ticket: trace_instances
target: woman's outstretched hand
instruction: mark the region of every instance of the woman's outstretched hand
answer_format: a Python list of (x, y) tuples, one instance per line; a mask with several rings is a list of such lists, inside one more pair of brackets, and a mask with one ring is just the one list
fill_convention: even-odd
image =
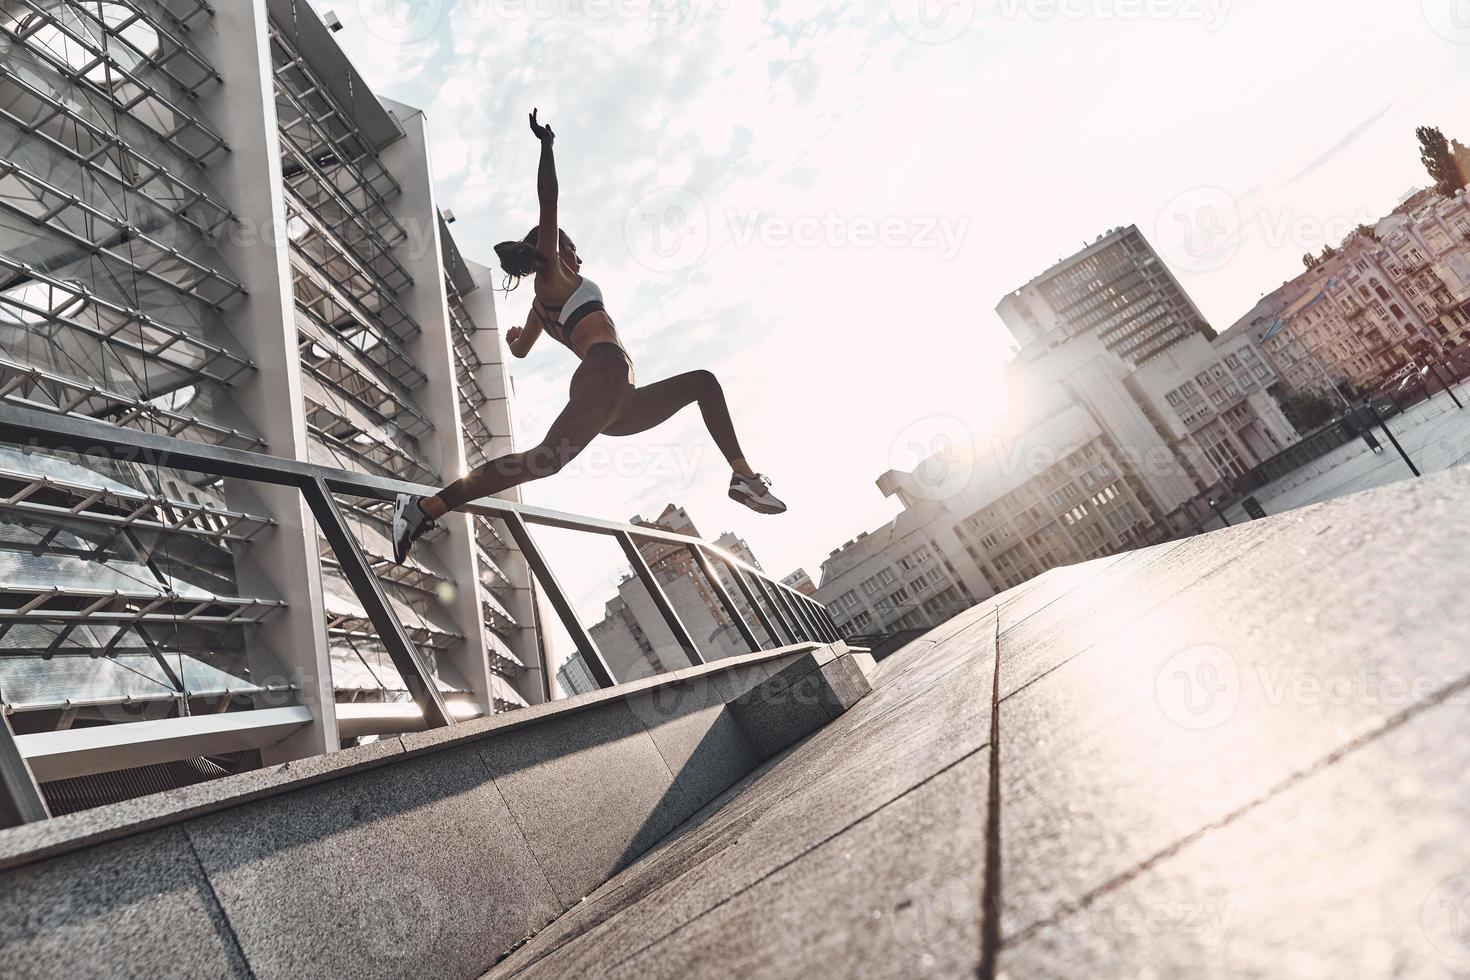
[(549, 144), (554, 142), (555, 135), (549, 124), (540, 124), (537, 117), (538, 109), (533, 109), (529, 119), (532, 132), (541, 142)]
[(524, 329), (520, 326), (513, 326), (506, 331), (505, 338), (508, 344), (513, 346), (520, 340)]

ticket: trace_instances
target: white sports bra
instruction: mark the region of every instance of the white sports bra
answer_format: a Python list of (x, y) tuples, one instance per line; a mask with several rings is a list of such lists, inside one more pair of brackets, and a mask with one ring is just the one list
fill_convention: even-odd
[(576, 326), (587, 316), (595, 312), (606, 312), (600, 288), (588, 278), (582, 277), (581, 281), (567, 301), (560, 305), (541, 304), (545, 311), (555, 317), (555, 324), (550, 323), (543, 317), (548, 333), (556, 340), (571, 348), (571, 339)]

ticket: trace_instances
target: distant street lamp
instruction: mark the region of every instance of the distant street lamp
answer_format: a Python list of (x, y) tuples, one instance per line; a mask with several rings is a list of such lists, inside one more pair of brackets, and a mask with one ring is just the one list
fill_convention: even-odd
[(1216, 499), (1211, 497), (1208, 502), (1211, 507), (1225, 526), (1229, 527), (1233, 526), (1221, 509)]

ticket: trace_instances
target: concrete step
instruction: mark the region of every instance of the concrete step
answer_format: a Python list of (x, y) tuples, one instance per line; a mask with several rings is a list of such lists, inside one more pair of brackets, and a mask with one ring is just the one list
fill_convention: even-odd
[(872, 658), (842, 645), (803, 645), (709, 664), (592, 694), (433, 731), (407, 734), (350, 750), (0, 832), (0, 957), (6, 977), (252, 974), (256, 977), (337, 976), (474, 976), (631, 863), (767, 759), (830, 723), (869, 693)]

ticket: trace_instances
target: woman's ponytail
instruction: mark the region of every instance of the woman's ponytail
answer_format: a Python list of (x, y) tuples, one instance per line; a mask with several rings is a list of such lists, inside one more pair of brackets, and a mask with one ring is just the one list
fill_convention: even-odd
[(506, 274), (513, 279), (519, 279), (537, 272), (545, 268), (547, 262), (540, 252), (537, 243), (539, 229), (533, 229), (524, 240), (498, 243), (495, 247), (495, 251)]

